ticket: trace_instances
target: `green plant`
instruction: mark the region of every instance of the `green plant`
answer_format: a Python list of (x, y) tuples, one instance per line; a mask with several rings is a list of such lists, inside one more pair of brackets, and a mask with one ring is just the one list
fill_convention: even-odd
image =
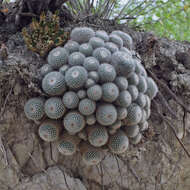
[(58, 13), (57, 13), (47, 18), (45, 13), (41, 13), (39, 21), (37, 19), (33, 19), (32, 22), (28, 28), (23, 28), (22, 33), (23, 37), (28, 48), (33, 51), (40, 54), (42, 57), (46, 56), (49, 51), (53, 48), (59, 46), (63, 44), (67, 41), (68, 37), (68, 32), (66, 32), (62, 29), (60, 28), (59, 23), (59, 18)]

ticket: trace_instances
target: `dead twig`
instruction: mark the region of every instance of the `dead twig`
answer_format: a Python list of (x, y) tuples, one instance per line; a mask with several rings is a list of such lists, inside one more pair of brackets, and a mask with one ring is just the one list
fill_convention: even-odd
[(3, 118), (3, 116), (5, 109), (6, 105), (10, 95), (11, 95), (13, 88), (14, 85), (12, 85), (10, 90), (6, 97), (0, 114), (0, 120), (2, 116)]
[(65, 177), (65, 173), (66, 172), (62, 171), (64, 176), (65, 183), (67, 187), (68, 190), (71, 190), (67, 182), (66, 175)]
[(183, 107), (184, 112), (183, 119), (183, 135), (182, 139), (185, 137), (186, 133), (186, 121), (187, 113)]
[(117, 163), (119, 174), (120, 172), (121, 185), (122, 188), (123, 186), (123, 182), (122, 173), (119, 163), (117, 156), (114, 155), (115, 158)]
[(7, 152), (6, 152), (1, 136), (0, 139), (0, 151), (2, 152), (5, 162), (5, 166), (9, 166), (8, 165)]
[(101, 178), (102, 190), (104, 190), (104, 182), (103, 175), (104, 177), (103, 172), (102, 163), (100, 161), (100, 168), (101, 174)]
[(127, 167), (133, 176), (140, 185), (141, 183), (141, 181), (135, 170), (132, 168), (129, 162), (129, 160), (126, 160), (124, 159), (120, 156), (117, 157), (127, 166)]
[(160, 100), (162, 104), (169, 112), (170, 114), (171, 112), (172, 117), (176, 119), (177, 119), (177, 118), (176, 114), (175, 114), (166, 100), (163, 95), (159, 90), (157, 95)]
[(181, 106), (188, 112), (190, 113), (190, 109), (175, 95), (169, 88), (167, 85), (157, 78), (155, 74), (149, 70), (148, 71), (148, 72), (151, 76), (157, 83), (158, 84), (165, 90), (166, 90), (167, 93)]
[(176, 132), (174, 128), (170, 123), (168, 120), (169, 119), (167, 119), (161, 114), (159, 109), (158, 106), (158, 105), (154, 99), (153, 101), (157, 110), (157, 112), (160, 117), (163, 121), (165, 126), (169, 126), (177, 140), (180, 144), (183, 149), (189, 158), (190, 158), (190, 154), (186, 148), (185, 147), (183, 143), (179, 138), (176, 133)]

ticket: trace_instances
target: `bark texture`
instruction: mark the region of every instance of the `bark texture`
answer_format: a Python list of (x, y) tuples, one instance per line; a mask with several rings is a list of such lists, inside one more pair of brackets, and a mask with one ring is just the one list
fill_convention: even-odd
[[(190, 186), (190, 161), (177, 140), (173, 132), (172, 128), (165, 124), (158, 112), (170, 122), (175, 131), (178, 138), (182, 140), (185, 147), (190, 153), (190, 124), (190, 115), (177, 101), (182, 101), (189, 109), (190, 99), (190, 66), (188, 51), (190, 48), (190, 43), (183, 43), (156, 37), (152, 33), (138, 32), (131, 30), (124, 26), (109, 25), (105, 23), (105, 25), (97, 27), (110, 31), (117, 29), (123, 30), (131, 35), (134, 41), (134, 50), (140, 54), (143, 63), (148, 71), (154, 74), (161, 83), (159, 86), (160, 92), (166, 100), (164, 105), (161, 96), (157, 96), (155, 102), (152, 106), (152, 114), (149, 123), (149, 130), (145, 132), (142, 143), (136, 146), (130, 146), (126, 154), (121, 157), (115, 157), (110, 154), (98, 166), (88, 167), (83, 164), (79, 154), (72, 157), (65, 157), (59, 154), (56, 149), (54, 143), (47, 143), (42, 141), (37, 134), (38, 124), (30, 121), (24, 116), (23, 108), (26, 101), (31, 97), (39, 95), (44, 95), (41, 90), (40, 81), (38, 70), (46, 61), (42, 59), (36, 54), (28, 50), (24, 42), (20, 32), (9, 35), (5, 43), (8, 49), (8, 57), (0, 66), (0, 132), (1, 136), (0, 145), (0, 190), (47, 190), (51, 189), (56, 190), (97, 190), (104, 189), (115, 190), (119, 189), (128, 190), (178, 190), (180, 189), (189, 190)], [(176, 97), (172, 96), (161, 84), (165, 84), (175, 93)], [(171, 108), (173, 114), (168, 111), (167, 103)], [(87, 25), (84, 23), (78, 23), (77, 25)], [(67, 27), (67, 31), (72, 29)]]

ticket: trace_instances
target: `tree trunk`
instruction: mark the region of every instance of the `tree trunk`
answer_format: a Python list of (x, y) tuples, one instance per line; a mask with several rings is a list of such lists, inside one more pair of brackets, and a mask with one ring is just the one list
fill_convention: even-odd
[[(40, 95), (44, 95), (41, 89), (38, 69), (46, 62), (36, 54), (28, 50), (23, 40), (21, 33), (16, 30), (8, 35), (4, 34), (6, 38), (5, 44), (8, 49), (8, 57), (0, 66), (0, 132), (1, 136), (0, 145), (0, 190), (6, 190), (10, 189), (19, 190), (63, 190), (67, 189), (72, 190), (96, 190), (104, 189), (115, 190), (119, 189), (142, 190), (167, 190), (181, 189), (189, 190), (190, 182), (189, 168), (190, 160), (180, 144), (179, 141), (183, 143), (187, 150), (190, 151), (189, 140), (189, 135), (190, 129), (189, 125), (190, 119), (189, 110), (190, 96), (189, 92), (190, 88), (190, 65), (188, 52), (190, 48), (190, 43), (186, 42), (179, 42), (157, 37), (150, 33), (134, 31), (123, 25), (109, 25), (105, 23), (104, 30), (111, 31), (117, 29), (123, 30), (132, 36), (134, 43), (133, 49), (139, 53), (143, 63), (151, 77), (155, 77), (159, 86), (159, 93), (152, 106), (152, 113), (149, 122), (149, 129), (144, 135), (143, 142), (136, 146), (131, 146), (124, 157), (115, 157), (110, 154), (96, 167), (86, 167), (81, 161), (79, 153), (72, 157), (65, 157), (59, 154), (56, 149), (54, 143), (47, 143), (42, 141), (38, 136), (37, 132), (39, 124), (29, 121), (24, 115), (23, 108), (26, 101), (31, 97)], [(170, 122), (171, 126), (163, 122), (163, 118)]]

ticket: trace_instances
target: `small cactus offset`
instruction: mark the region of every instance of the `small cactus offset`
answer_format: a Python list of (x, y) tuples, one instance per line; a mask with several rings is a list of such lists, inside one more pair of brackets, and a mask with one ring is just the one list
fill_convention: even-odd
[(106, 128), (101, 126), (102, 125), (95, 125), (93, 126), (89, 126), (91, 127), (87, 128), (88, 134), (88, 139), (91, 145), (95, 146), (96, 147), (100, 147), (106, 144), (108, 140), (108, 136), (109, 138), (107, 131), (107, 129)]
[(40, 126), (38, 132), (39, 132), (39, 136), (45, 141), (50, 142), (52, 142), (57, 140), (59, 136), (59, 132), (61, 127), (61, 124), (59, 122), (52, 120), (45, 120)]
[(69, 156), (74, 155), (72, 154), (76, 153), (78, 144), (80, 143), (80, 139), (76, 136), (70, 135), (68, 133), (64, 133), (57, 145), (58, 147), (59, 152), (64, 155)]
[(114, 154), (119, 154), (123, 153), (127, 150), (129, 143), (129, 141), (127, 137), (123, 131), (119, 130), (115, 133), (116, 134), (111, 135), (110, 140), (109, 138), (108, 146), (111, 152), (116, 153)]
[[(48, 53), (47, 60), (48, 63), (43, 65), (40, 69), (42, 81), (42, 89), (47, 96), (46, 100), (39, 98), (31, 98), (25, 105), (24, 110), (27, 118), (35, 121), (44, 119), (39, 128), (39, 136), (44, 140), (50, 142), (57, 141), (57, 148), (61, 154), (68, 156), (74, 155), (78, 149), (80, 150), (83, 162), (89, 166), (99, 164), (103, 157), (103, 153), (108, 151), (113, 154), (121, 154), (127, 151), (129, 143), (135, 145), (141, 142), (143, 131), (148, 130), (148, 120), (151, 114), (151, 102), (158, 92), (158, 88), (153, 79), (148, 76), (146, 71), (139, 58), (135, 57), (135, 51), (132, 50), (133, 44), (132, 38), (127, 34), (121, 31), (117, 30), (109, 34), (105, 31), (101, 30), (96, 31), (91, 28), (85, 27), (76, 27), (71, 32), (69, 39), (64, 46), (57, 46)], [(32, 27), (37, 30), (39, 23), (35, 20)], [(48, 30), (55, 31), (51, 27), (51, 23)], [(57, 121), (62, 119), (62, 125)], [(59, 136), (60, 128), (63, 134)], [(38, 35), (34, 31), (33, 36)]]
[(89, 166), (93, 165), (97, 165), (102, 160), (103, 156), (103, 154), (100, 148), (96, 148), (89, 144), (82, 142), (84, 143), (80, 144), (80, 151), (82, 155), (82, 159), (85, 164)]

